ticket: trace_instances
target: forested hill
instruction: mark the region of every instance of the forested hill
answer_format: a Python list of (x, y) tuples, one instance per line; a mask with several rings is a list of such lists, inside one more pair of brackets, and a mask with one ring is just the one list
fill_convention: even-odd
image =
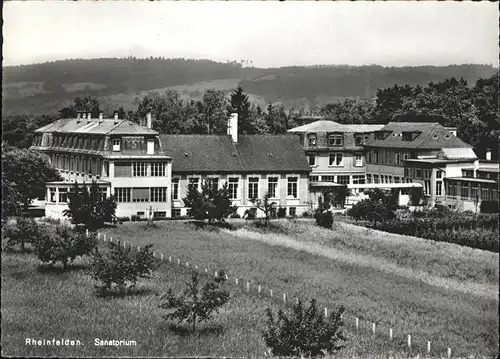
[(175, 86), (189, 98), (195, 98), (207, 88), (213, 87), (230, 93), (239, 83), (252, 100), (262, 106), (270, 102), (283, 104), (286, 109), (321, 105), (348, 97), (372, 97), (377, 90), (393, 85), (427, 85), (430, 81), (437, 82), (452, 77), (465, 79), (471, 87), (478, 78), (488, 78), (497, 71), (490, 65), (452, 65), (444, 67), (432, 66), (411, 67), (353, 66), (340, 65), (330, 66), (302, 66), (265, 69), (245, 66), (236, 62), (221, 63), (208, 60), (150, 58), (142, 59), (130, 58), (82, 59), (72, 59), (31, 65), (3, 67), (3, 114), (55, 112), (78, 96), (96, 96), (103, 102), (130, 108), (135, 106), (135, 99), (151, 89), (161, 90)]

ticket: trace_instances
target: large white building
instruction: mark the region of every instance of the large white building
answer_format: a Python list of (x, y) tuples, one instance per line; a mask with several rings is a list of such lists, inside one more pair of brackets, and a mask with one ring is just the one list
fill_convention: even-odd
[(67, 208), (68, 194), (75, 182), (89, 184), (95, 180), (104, 196), (115, 195), (118, 203), (116, 213), (117, 217), (137, 215), (138, 216), (171, 217), (171, 178), (172, 158), (164, 153), (158, 133), (151, 128), (151, 114), (147, 118), (147, 126), (142, 126), (127, 120), (119, 119), (117, 115), (113, 118), (92, 118), (90, 114), (78, 114), (77, 118), (60, 119), (35, 131), (35, 137), (31, 149), (47, 154), (53, 164), (65, 181), (47, 183), (45, 215), (51, 218), (62, 218), (62, 211)]

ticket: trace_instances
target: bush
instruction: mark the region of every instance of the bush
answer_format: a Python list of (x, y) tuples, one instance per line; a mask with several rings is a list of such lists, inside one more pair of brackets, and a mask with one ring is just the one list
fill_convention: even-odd
[(93, 278), (102, 284), (95, 287), (102, 293), (117, 288), (120, 294), (124, 293), (127, 286), (134, 287), (140, 278), (150, 278), (153, 272), (157, 267), (155, 260), (151, 251), (152, 244), (145, 246), (133, 256), (131, 252), (131, 247), (124, 248), (120, 245), (112, 242), (108, 242), (108, 252), (102, 253), (96, 248), (92, 255), (91, 273)]
[(328, 229), (331, 229), (333, 224), (333, 216), (332, 212), (328, 210), (324, 211), (322, 211), (318, 209), (316, 212), (314, 217), (317, 225)]
[(338, 311), (333, 311), (328, 318), (324, 318), (321, 312), (317, 311), (316, 302), (313, 298), (308, 309), (304, 309), (301, 301), (293, 307), (293, 311), (289, 317), (280, 309), (277, 314), (277, 319), (275, 320), (271, 309), (267, 308), (266, 312), (267, 316), (267, 327), (263, 334), (264, 341), (274, 356), (283, 357), (322, 357), (328, 354), (332, 354), (344, 347), (344, 345), (339, 345), (339, 341), (345, 341), (342, 331), (343, 322), (341, 318), (344, 308), (340, 307)]
[(256, 218), (257, 212), (257, 208), (253, 207), (253, 208), (246, 209), (243, 217), (247, 219), (252, 220)]
[(34, 242), (35, 248), (35, 252), (42, 263), (48, 263), (51, 265), (61, 263), (65, 269), (69, 263), (70, 264), (79, 256), (89, 255), (96, 247), (97, 243), (97, 239), (95, 233), (90, 233), (88, 237), (82, 232), (77, 232), (65, 226), (57, 226), (55, 233), (46, 231), (40, 233), (38, 239)]
[(235, 212), (229, 216), (231, 217), (229, 218), (241, 218), (241, 214), (240, 216), (237, 212)]
[(286, 216), (286, 209), (282, 207), (280, 207), (278, 208), (277, 217), (280, 218), (285, 218)]
[(11, 224), (5, 225), (3, 232), (4, 237), (7, 238), (7, 248), (12, 248), (13, 246), (20, 245), (21, 252), (25, 252), (25, 248), (26, 244), (32, 244), (40, 235), (41, 229), (39, 225), (32, 218), (28, 218), (18, 217), (16, 225)]
[(310, 211), (305, 211), (302, 213), (302, 217), (307, 218), (312, 217), (312, 215)]
[(497, 200), (482, 200), (480, 206), (480, 213), (498, 213), (499, 211), (499, 201)]
[(162, 297), (163, 303), (159, 304), (161, 309), (173, 310), (162, 317), (167, 320), (173, 319), (181, 323), (186, 320), (189, 325), (190, 323), (193, 333), (196, 329), (196, 323), (209, 320), (213, 314), (218, 312), (219, 308), (229, 300), (229, 292), (220, 286), (224, 279), (224, 275), (222, 271), (220, 279), (206, 283), (200, 290), (199, 285), (198, 273), (193, 271), (191, 277), (191, 283), (188, 283), (188, 287), (179, 295), (174, 295), (171, 287)]

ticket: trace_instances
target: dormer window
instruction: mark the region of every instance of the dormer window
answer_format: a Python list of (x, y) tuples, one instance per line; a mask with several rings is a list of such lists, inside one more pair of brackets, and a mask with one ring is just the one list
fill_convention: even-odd
[(384, 135), (385, 135), (383, 131), (376, 131), (374, 135), (375, 140), (382, 140), (384, 139)]
[(120, 150), (120, 139), (113, 139), (112, 144), (112, 150), (116, 152), (119, 152)]
[(152, 139), (148, 139), (147, 142), (147, 154), (150, 155), (154, 154), (154, 140)]
[(402, 140), (405, 141), (412, 141), (413, 137), (412, 139), (412, 132), (409, 132), (405, 131), (403, 132), (402, 133)]
[(316, 134), (311, 134), (308, 136), (308, 140), (309, 146), (316, 146), (317, 144), (317, 138)]
[(329, 147), (330, 146), (342, 146), (343, 144), (343, 135), (341, 134), (330, 134), (328, 138)]

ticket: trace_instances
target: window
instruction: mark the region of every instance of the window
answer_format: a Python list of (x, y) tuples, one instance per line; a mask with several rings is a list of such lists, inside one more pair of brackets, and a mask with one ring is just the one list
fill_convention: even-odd
[(490, 199), (490, 190), (491, 189), (487, 188), (482, 187), (481, 190), (481, 198), (482, 200), (486, 200)]
[(410, 158), (410, 156), (409, 152), (403, 152), (403, 160), (406, 160)]
[(420, 179), (422, 179), (422, 169), (418, 168), (415, 171), (415, 178)]
[(378, 162), (379, 164), (379, 154), (378, 150), (374, 150), (373, 157), (373, 163), (377, 164)]
[(476, 184), (472, 184), (471, 189), (471, 197), (474, 201), (475, 200), (479, 199), (479, 194), (478, 185)]
[(154, 154), (154, 140), (150, 139), (148, 139), (147, 142), (147, 154), (150, 155)]
[(248, 199), (251, 200), (249, 199), (259, 198), (259, 177), (249, 177), (248, 180)]
[(355, 164), (353, 165), (358, 166), (363, 166), (363, 158), (362, 154), (358, 154), (358, 153), (354, 155), (355, 159)]
[(238, 194), (238, 190), (239, 178), (237, 177), (229, 177), (228, 180), (228, 188), (230, 196), (230, 199), (236, 199), (239, 197)]
[(298, 198), (298, 177), (288, 177), (287, 180), (288, 181), (287, 186), (287, 196), (293, 197), (294, 198)]
[(101, 163), (100, 159), (97, 159), (96, 162), (96, 176), (100, 176), (101, 174)]
[(308, 140), (309, 146), (316, 146), (317, 144), (317, 136), (314, 134), (312, 134), (308, 136)]
[(350, 182), (350, 176), (348, 175), (338, 175), (337, 178), (337, 183), (342, 184), (349, 184)]
[(343, 144), (343, 135), (341, 134), (331, 134), (333, 135), (329, 135), (328, 140), (329, 146), (342, 146)]
[(385, 164), (389, 164), (389, 152), (390, 151), (386, 150), (382, 152), (384, 152), (384, 162)]
[(430, 177), (431, 171), (429, 170), (424, 170), (424, 179), (429, 179)]
[(120, 151), (120, 139), (113, 139), (112, 142), (113, 146), (112, 150), (115, 151)]
[(172, 181), (172, 197), (174, 200), (178, 200), (179, 198), (179, 178), (173, 178)]
[(400, 183), (400, 177), (396, 176), (394, 178), (394, 183)]
[(363, 141), (363, 137), (360, 135), (356, 135), (355, 138), (355, 145), (358, 146), (362, 145)]
[(401, 163), (400, 156), (400, 152), (396, 152), (395, 155), (395, 164), (398, 165)]
[(151, 187), (150, 190), (150, 196), (151, 202), (167, 202), (167, 187)]
[(133, 177), (145, 177), (147, 174), (147, 163), (145, 162), (133, 162)]
[(132, 202), (149, 202), (149, 197), (150, 193), (149, 188), (133, 188), (132, 191)]
[(172, 209), (172, 217), (180, 217), (181, 215), (181, 209), (177, 208), (178, 209)]
[(166, 176), (166, 163), (157, 162), (153, 162), (152, 164), (151, 162), (151, 176), (156, 177), (161, 177)]
[(309, 178), (310, 183), (311, 182), (318, 182), (319, 180), (319, 176), (315, 175), (311, 176)]
[(268, 193), (271, 199), (272, 198), (277, 198), (278, 178), (279, 177), (268, 177)]
[(469, 184), (462, 183), (461, 188), (461, 198), (470, 198)]
[(308, 154), (308, 161), (310, 166), (312, 166), (316, 165), (316, 155), (314, 154)]
[(193, 184), (198, 191), (200, 191), (200, 178), (198, 177), (192, 177), (188, 178), (188, 184)]
[(402, 133), (402, 140), (405, 141), (411, 141), (413, 140), (412, 136), (412, 132), (404, 131)]
[(289, 215), (293, 217), (294, 216), (296, 216), (296, 207), (289, 207)]
[(341, 153), (330, 153), (329, 158), (329, 165), (332, 166), (343, 166), (343, 154)]
[(335, 182), (335, 176), (333, 175), (325, 175), (323, 176), (322, 177), (322, 181), (325, 182)]
[(370, 174), (366, 174), (366, 182), (367, 184), (371, 184), (372, 182), (372, 175)]
[(353, 175), (353, 184), (365, 184), (365, 176), (363, 175)]
[(50, 196), (49, 201), (53, 203), (57, 202), (56, 201), (56, 189), (52, 187), (49, 188)]
[(372, 151), (369, 151), (367, 152), (368, 156), (368, 163), (372, 163)]
[(166, 218), (166, 212), (164, 211), (155, 211), (153, 215), (153, 218), (160, 219)]
[(117, 202), (130, 202), (131, 200), (131, 188), (115, 188), (114, 191)]
[(432, 195), (430, 183), (431, 183), (430, 180), (424, 180), (424, 194), (427, 195)]
[(59, 201), (60, 203), (64, 203), (68, 202), (68, 192), (67, 188), (59, 188)]
[(436, 173), (436, 177), (437, 179), (441, 179), (442, 177), (442, 175), (443, 171), (439, 170), (437, 170)]
[(437, 181), (435, 182), (436, 192), (436, 196), (442, 196), (442, 181)]
[(374, 174), (373, 177), (373, 182), (374, 184), (378, 184), (379, 182), (379, 175)]
[(376, 131), (374, 136), (375, 140), (383, 140), (384, 138), (384, 132), (382, 131)]

